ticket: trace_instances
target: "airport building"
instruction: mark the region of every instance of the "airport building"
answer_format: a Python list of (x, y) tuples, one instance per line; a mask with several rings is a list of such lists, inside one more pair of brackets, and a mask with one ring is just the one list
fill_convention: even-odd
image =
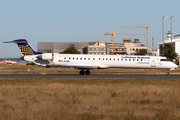
[[(180, 34), (176, 35), (174, 35), (174, 40), (173, 38), (171, 42), (171, 36), (172, 34), (170, 30), (169, 29), (167, 34), (168, 40), (165, 40), (164, 43), (168, 43), (173, 45), (172, 46), (175, 48), (175, 52), (179, 55), (177, 56), (180, 56)], [(163, 53), (163, 49), (162, 51), (163, 46), (163, 42), (162, 42), (160, 43), (159, 44), (159, 54), (162, 55)]]
[[(123, 43), (116, 43), (118, 42), (114, 43), (114, 54), (127, 54), (126, 49), (127, 48), (125, 48)], [(107, 54), (111, 54), (112, 50), (112, 43), (111, 42), (107, 42)]]
[[(38, 51), (41, 52), (45, 53), (49, 52), (58, 53), (62, 52), (66, 49), (72, 44), (74, 44), (76, 49), (82, 54), (91, 54), (102, 55), (111, 54), (112, 50), (112, 43), (110, 42), (102, 41), (99, 41), (95, 42), (38, 42)], [(123, 43), (119, 43), (115, 42), (114, 45), (114, 54), (121, 54), (125, 55), (126, 54), (130, 55), (134, 55), (134, 52), (135, 54), (137, 50), (142, 49), (147, 49), (147, 46), (142, 45), (139, 40), (139, 38), (135, 38), (133, 42), (131, 42), (131, 39), (125, 39), (124, 38)]]
[(139, 38), (134, 38), (134, 40), (132, 43), (130, 39), (124, 39), (123, 42), (125, 48), (126, 46), (126, 51), (128, 55), (134, 55), (136, 52), (137, 51), (141, 49), (147, 49), (147, 46), (143, 45), (139, 40)]
[(96, 41), (98, 42), (94, 42), (96, 43), (92, 45), (88, 45), (85, 47), (86, 51), (85, 54), (94, 54), (105, 55), (106, 53), (106, 42), (104, 41)]
[(86, 54), (86, 46), (90, 45), (94, 45), (96, 43), (94, 42), (38, 42), (38, 51), (41, 52), (45, 53), (49, 52), (58, 53), (62, 52), (66, 49), (72, 44), (74, 44), (75, 48), (82, 54)]

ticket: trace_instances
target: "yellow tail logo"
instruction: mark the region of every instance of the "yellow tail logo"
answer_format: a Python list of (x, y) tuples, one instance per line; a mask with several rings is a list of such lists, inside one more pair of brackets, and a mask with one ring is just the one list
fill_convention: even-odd
[(24, 45), (19, 45), (18, 44), (19, 48), (24, 56), (34, 55), (33, 50), (31, 48)]

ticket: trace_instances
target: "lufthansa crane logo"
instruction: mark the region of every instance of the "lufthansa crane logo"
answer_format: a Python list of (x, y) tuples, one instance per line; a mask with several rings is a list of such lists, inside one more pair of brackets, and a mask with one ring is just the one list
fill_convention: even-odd
[(23, 55), (26, 56), (33, 55), (34, 54), (32, 49), (30, 47), (23, 45), (19, 45), (19, 47)]

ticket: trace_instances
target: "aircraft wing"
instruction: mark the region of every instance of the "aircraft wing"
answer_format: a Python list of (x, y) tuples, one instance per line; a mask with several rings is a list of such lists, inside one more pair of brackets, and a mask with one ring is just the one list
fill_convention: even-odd
[(89, 65), (62, 65), (63, 67), (67, 67), (81, 69), (97, 69), (99, 67), (97, 66), (93, 65), (95, 66)]
[(107, 68), (109, 67), (98, 65), (89, 65), (85, 64), (87, 65), (62, 65), (63, 67), (67, 67), (81, 69), (98, 69), (103, 68)]

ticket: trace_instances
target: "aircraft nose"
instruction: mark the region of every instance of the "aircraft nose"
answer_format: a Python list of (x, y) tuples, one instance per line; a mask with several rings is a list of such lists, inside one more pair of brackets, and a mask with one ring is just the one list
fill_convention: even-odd
[(177, 68), (179, 66), (175, 64), (175, 68)]
[(174, 68), (178, 68), (178, 64), (177, 66), (174, 62), (172, 66)]

